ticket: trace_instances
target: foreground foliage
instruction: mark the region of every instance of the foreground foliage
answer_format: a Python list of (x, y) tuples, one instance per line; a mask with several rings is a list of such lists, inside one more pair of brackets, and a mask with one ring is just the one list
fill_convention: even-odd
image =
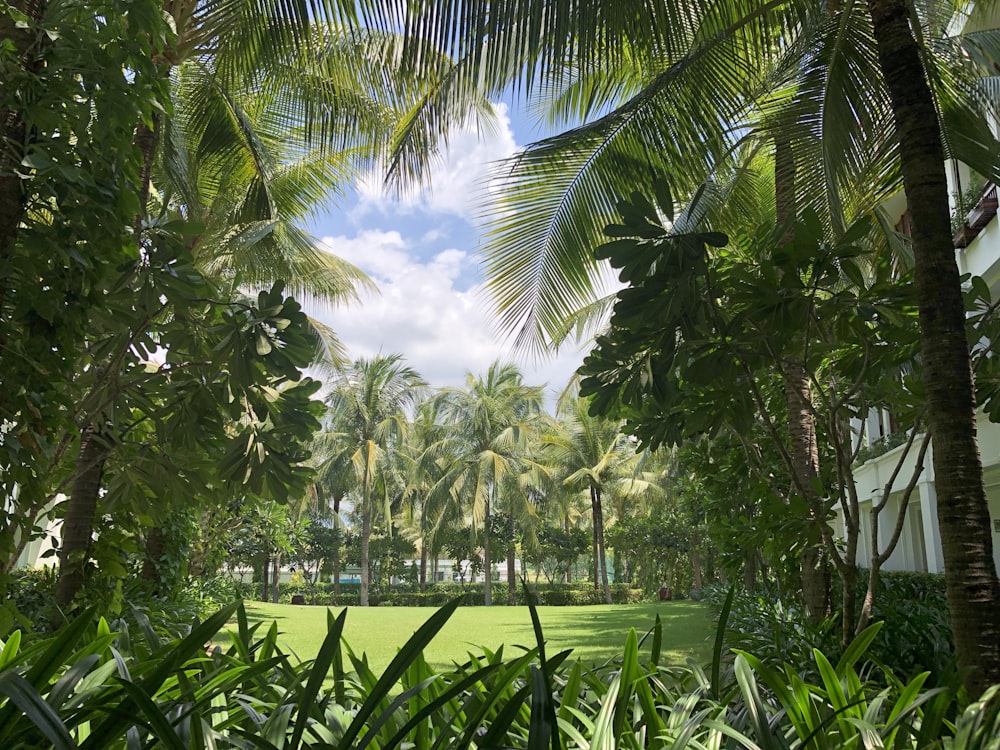
[[(210, 747), (268, 748), (613, 747), (743, 747), (747, 748), (850, 747), (993, 747), (1000, 730), (1000, 694), (993, 688), (950, 723), (954, 696), (943, 689), (924, 690), (925, 673), (904, 684), (887, 674), (881, 686), (870, 679), (864, 656), (881, 625), (867, 629), (834, 664), (817, 650), (813, 656), (818, 678), (803, 678), (790, 666), (764, 662), (743, 651), (724, 669), (719, 638), (711, 670), (660, 666), (662, 634), (658, 621), (646, 641), (630, 630), (620, 660), (594, 669), (568, 659), (569, 651), (546, 657), (541, 630), (533, 616), (539, 646), (516, 653), (482, 651), (444, 673), (433, 672), (423, 659), (422, 650), (458, 606), (457, 600), (435, 612), (379, 676), (341, 640), (346, 614), (330, 618), (328, 635), (315, 659), (298, 664), (277, 646), (277, 624), (264, 631), (249, 625), (241, 604), (232, 604), (191, 629), (184, 637), (164, 643), (142, 615), (132, 627), (84, 613), (51, 638), (25, 645), (16, 631), (0, 650), (0, 733), (12, 746), (69, 748)], [(219, 633), (234, 614), (239, 627), (223, 636)], [(222, 638), (222, 644), (205, 650), (212, 638)]]

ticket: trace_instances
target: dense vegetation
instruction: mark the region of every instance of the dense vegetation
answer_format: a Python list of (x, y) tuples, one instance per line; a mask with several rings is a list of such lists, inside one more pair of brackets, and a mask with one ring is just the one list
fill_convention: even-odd
[[(949, 229), (945, 155), (1000, 180), (993, 77), (1000, 57), (987, 9), (964, 35), (948, 3), (682, 2), (271, 2), (14, 0), (0, 8), (0, 583), (0, 735), (16, 746), (535, 746), (928, 746), (976, 747), (996, 739), (1000, 672), (1000, 597), (974, 428), (976, 396), (991, 418), (1000, 418), (996, 306), (983, 279), (959, 279)], [(344, 304), (371, 284), (357, 269), (320, 250), (301, 228), (310, 212), (374, 168), (395, 188), (418, 182), (452, 126), (493, 113), (488, 99), (512, 88), (557, 122), (582, 121), (517, 155), (498, 178), (484, 268), (497, 315), (522, 347), (544, 349), (588, 329), (600, 332), (573, 388), (546, 414), (541, 389), (501, 361), (456, 388), (435, 390), (397, 354), (350, 360), (333, 333), (309, 318), (298, 298)], [(446, 604), (381, 677), (341, 650), (338, 618), (314, 661), (296, 663), (249, 627), (222, 575), (249, 568), (263, 599), (280, 600), (282, 571), (293, 567), (306, 596), (354, 603), (339, 581), (345, 565), (359, 569), (358, 605), (433, 597), (439, 559), (451, 559), (460, 584), (482, 577), (481, 604), (519, 601), (516, 571), (547, 583), (549, 605), (583, 581), (587, 600), (703, 591), (715, 582), (740, 581), (744, 592), (717, 603), (736, 655), (720, 639), (711, 668), (662, 669), (656, 628), (642, 652), (632, 635), (618, 664), (595, 670), (544, 650), (481, 654), (449, 674), (430, 674), (420, 648), (458, 601)], [(883, 576), (932, 441), (945, 570), (942, 588)], [(864, 504), (853, 477), (864, 447), (851, 422), (888, 408), (906, 424), (895, 470), (917, 466)], [(17, 565), (56, 520), (55, 572), (24, 577)], [(858, 562), (862, 512), (893, 531)], [(904, 190), (910, 234), (886, 222), (885, 200)], [(234, 611), (240, 625), (224, 649), (203, 651)], [(621, 285), (606, 297), (599, 282), (611, 267)], [(413, 593), (393, 593), (398, 578), (409, 578)]]

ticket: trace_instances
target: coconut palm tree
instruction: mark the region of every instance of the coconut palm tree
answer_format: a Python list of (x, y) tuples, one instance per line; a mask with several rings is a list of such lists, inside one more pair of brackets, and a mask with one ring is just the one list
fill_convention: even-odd
[(354, 360), (332, 383), (332, 391), (328, 398), (330, 425), (337, 435), (340, 451), (332, 460), (343, 465), (342, 456), (349, 459), (353, 490), (351, 494), (356, 504), (353, 512), (360, 518), (361, 606), (369, 606), (369, 544), (376, 512), (381, 512), (388, 522), (391, 516), (388, 474), (392, 470), (393, 455), (402, 445), (409, 427), (407, 411), (419, 401), (426, 383), (418, 373), (404, 363), (400, 354)]
[(542, 437), (543, 453), (555, 474), (565, 486), (588, 494), (592, 517), (594, 576), (594, 587), (601, 589), (606, 603), (611, 603), (604, 542), (606, 501), (611, 497), (615, 500), (612, 507), (620, 507), (625, 498), (635, 499), (645, 493), (658, 491), (656, 485), (637, 475), (639, 457), (634, 444), (624, 432), (620, 421), (591, 415), (589, 399), (564, 396), (560, 401), (556, 419)]
[[(934, 451), (949, 594), (961, 662), (974, 674), (1000, 680), (1000, 595), (991, 553), (981, 467), (976, 441), (968, 346), (962, 325), (961, 291), (948, 234), (946, 185), (942, 165), (947, 154), (997, 175), (998, 149), (983, 116), (983, 93), (961, 81), (976, 47), (972, 38), (939, 42), (952, 10), (936, 6), (926, 14), (909, 0), (873, 0), (866, 5), (852, 2), (696, 3), (583, 2), (561, 9), (515, 1), (472, 3), (454, 26), (428, 3), (406, 25), (417, 32), (455, 38), (455, 48), (483, 62), (482, 69), (518, 77), (524, 90), (548, 98), (553, 119), (577, 118), (584, 124), (526, 149), (502, 174), (503, 200), (491, 193), (497, 209), (492, 243), (486, 250), (487, 276), (503, 326), (540, 350), (572, 329), (566, 322), (595, 300), (597, 268), (589, 256), (617, 198), (665, 176), (676, 196), (688, 195), (709, 175), (734, 141), (766, 130), (779, 155), (778, 217), (822, 196), (837, 217), (852, 218), (860, 208), (842, 196), (845, 187), (877, 179), (876, 198), (906, 187), (911, 216), (934, 217), (916, 225), (913, 254), (922, 307), (923, 357), (928, 376), (929, 429), (941, 448)], [(807, 423), (792, 421), (788, 426), (801, 437), (795, 480), (804, 487), (817, 472)], [(808, 403), (809, 394), (789, 379), (789, 411)], [(809, 139), (820, 148), (818, 159), (810, 159)], [(806, 124), (796, 136), (788, 129)], [(983, 530), (970, 538), (968, 528)]]
[[(521, 372), (513, 365), (494, 362), (483, 375), (477, 376), (467, 372), (465, 388), (444, 388), (437, 396), (441, 415), (451, 429), (446, 438), (455, 458), (428, 495), (433, 498), (445, 492), (470, 512), (474, 531), (481, 535), (485, 573), (485, 605), (492, 605), (493, 521), (499, 509), (503, 509), (511, 519), (532, 513), (523, 480), (529, 468), (528, 447), (531, 436), (538, 426), (542, 407), (541, 388), (523, 385)], [(513, 566), (511, 548), (513, 542), (508, 542), (508, 584), (512, 582)]]

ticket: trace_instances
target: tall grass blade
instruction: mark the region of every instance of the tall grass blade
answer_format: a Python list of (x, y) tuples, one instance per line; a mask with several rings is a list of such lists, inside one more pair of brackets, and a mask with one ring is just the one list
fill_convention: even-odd
[(0, 691), (9, 697), (12, 704), (21, 710), (26, 718), (37, 727), (54, 748), (75, 748), (76, 746), (66, 727), (53, 709), (30, 683), (16, 673), (8, 672), (0, 676)]
[(884, 621), (877, 621), (858, 634), (847, 648), (836, 666), (836, 672), (839, 677), (844, 677), (847, 669), (854, 666), (857, 662), (866, 652), (877, 635), (884, 625)]
[(721, 609), (713, 648), (711, 693), (717, 700), (721, 699), (721, 676), (722, 654), (724, 646), (725, 634), (735, 595), (736, 589), (734, 584), (728, 592)]
[(439, 609), (421, 626), (400, 650), (367, 696), (363, 704), (359, 707), (357, 715), (340, 741), (340, 748), (351, 748), (364, 725), (412, 662), (439, 631), (462, 602), (462, 597), (453, 600)]
[(550, 667), (546, 660), (543, 632), (535, 604), (535, 596), (528, 586), (525, 578), (522, 575), (522, 587), (524, 591), (536, 641), (540, 664), (540, 670), (532, 669), (532, 680), (531, 719), (529, 733), (529, 750), (542, 750), (547, 745), (551, 745), (552, 750), (561, 750), (561, 741), (557, 728), (555, 705), (550, 680)]
[(659, 614), (657, 614), (654, 622), (650, 664), (654, 667), (658, 666), (660, 661), (662, 646), (662, 635), (663, 633), (662, 622)]
[[(21, 653), (21, 659), (26, 660), (36, 653), (40, 654), (23, 679), (37, 691), (43, 690), (57, 670), (61, 669), (66, 661), (73, 652), (83, 634), (89, 626), (93, 616), (93, 609), (87, 609), (74, 620), (61, 628), (55, 637)], [(16, 704), (12, 701), (0, 708), (0, 737), (12, 736), (11, 729), (21, 717)]]
[(16, 661), (21, 641), (21, 630), (19, 629), (12, 632), (3, 647), (2, 652), (0, 652), (0, 671), (5, 670)]
[[(203, 650), (205, 643), (209, 642), (228, 621), (239, 605), (239, 601), (223, 608), (193, 629), (185, 638), (178, 643), (166, 646), (164, 655), (148, 676), (135, 683), (137, 688), (146, 695), (155, 695), (170, 675)], [(133, 717), (137, 707), (133, 698), (129, 697), (116, 711), (95, 728), (85, 742), (80, 746), (85, 750), (102, 750), (128, 726)]]
[(185, 744), (177, 734), (175, 728), (146, 692), (133, 683), (129, 682), (121, 682), (121, 688), (138, 707), (142, 714), (147, 719), (149, 728), (152, 735), (160, 743), (171, 750), (186, 750)]
[(297, 748), (302, 738), (307, 722), (307, 718), (311, 708), (316, 705), (316, 701), (326, 676), (335, 659), (335, 652), (340, 650), (340, 645), (347, 612), (346, 607), (328, 629), (327, 634), (313, 663), (308, 682), (301, 694), (299, 701), (298, 712), (289, 747)]
[[(515, 693), (499, 713), (491, 721), (486, 732), (476, 744), (481, 748), (499, 748), (508, 746), (503, 741), (531, 691), (531, 685), (526, 685)], [(479, 725), (470, 725), (467, 737), (471, 738)], [(440, 743), (436, 743), (435, 748), (440, 747)], [(462, 748), (469, 745), (461, 745)]]
[[(397, 732), (385, 746), (390, 747), (400, 747), (408, 733), (427, 719), (435, 716), (437, 712), (453, 700), (478, 683), (490, 674), (500, 669), (501, 664), (490, 664), (458, 681), (414, 713), (411, 717)], [(511, 674), (509, 679), (505, 684), (503, 681), (490, 685), (490, 691), (498, 693), (512, 682), (515, 674)], [(476, 721), (473, 727), (479, 727)]]

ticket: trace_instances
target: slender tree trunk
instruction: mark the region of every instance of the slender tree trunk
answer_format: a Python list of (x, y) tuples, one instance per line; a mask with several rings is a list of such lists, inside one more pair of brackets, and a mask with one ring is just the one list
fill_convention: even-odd
[(515, 570), (516, 557), (515, 532), (515, 521), (512, 513), (509, 517), (508, 528), (507, 569), (508, 597), (508, 606), (516, 606), (517, 577)]
[(484, 526), (484, 544), (483, 546), (485, 578), (484, 587), (484, 602), (485, 606), (492, 606), (492, 560), (491, 537), (491, 514), (490, 499), (487, 497), (486, 504)]
[[(593, 588), (598, 591), (600, 587), (600, 558), (598, 540), (598, 531), (595, 520), (593, 525), (592, 542), (592, 566)], [(593, 509), (593, 498), (592, 500), (592, 511)]]
[(604, 527), (603, 510), (600, 489), (592, 486), (591, 493), (593, 520), (598, 553), (600, 578), (604, 599), (606, 604), (612, 603), (607, 571), (604, 538)]
[(167, 539), (161, 527), (157, 526), (147, 529), (144, 558), (141, 574), (142, 579), (152, 584), (154, 593), (160, 593), (162, 578), (160, 571), (160, 563), (167, 550)]
[(261, 602), (268, 602), (270, 598), (269, 596), (270, 578), (270, 562), (271, 558), (270, 554), (266, 554), (263, 559), (261, 581)]
[(693, 547), (691, 551), (691, 561), (693, 577), (693, 589), (700, 591), (703, 587), (703, 563), (701, 554), (697, 547)]
[[(572, 582), (573, 569), (574, 563), (571, 563), (567, 565), (565, 576), (565, 582), (570, 585)], [(568, 514), (564, 517), (564, 530), (568, 538), (570, 536), (571, 530), (569, 517)]]
[(744, 588), (748, 591), (755, 591), (757, 584), (757, 551), (751, 550), (746, 553), (744, 566), (743, 570), (744, 574)]
[(60, 568), (55, 597), (56, 604), (64, 609), (69, 608), (84, 582), (94, 527), (94, 523), (105, 462), (110, 452), (106, 439), (98, 433), (91, 424), (82, 430), (79, 452), (75, 468), (75, 476), (66, 506), (59, 557)]
[(271, 582), (270, 601), (275, 604), (278, 603), (280, 594), (280, 582), (281, 554), (277, 552), (273, 558), (271, 577)]
[(951, 239), (948, 194), (939, 121), (909, 20), (912, 8), (906, 0), (869, 0), (880, 65), (889, 91), (900, 148), (900, 164), (912, 228), (912, 242), (929, 428), (933, 442), (933, 461), (947, 593), (959, 667), (965, 670), (965, 683), (973, 697), (990, 684), (1000, 682), (1000, 586), (993, 560), (988, 511), (976, 432), (975, 401), (960, 279)]
[(340, 580), (341, 572), (341, 530), (339, 513), (342, 497), (339, 493), (335, 493), (333, 499), (333, 508), (335, 516), (336, 530), (335, 544), (333, 552), (333, 558), (332, 562), (333, 572), (334, 595), (338, 597), (341, 593), (341, 584)]
[(425, 593), (427, 586), (428, 551), (426, 545), (422, 543), (421, 548), (420, 568), (419, 579), (419, 586), (421, 593)]
[(369, 606), (370, 569), (369, 564), (369, 546), (372, 527), (372, 510), (367, 499), (362, 512), (362, 531), (360, 541), (360, 564), (361, 568), (360, 575), (361, 579), (360, 588), (360, 605), (365, 607)]

